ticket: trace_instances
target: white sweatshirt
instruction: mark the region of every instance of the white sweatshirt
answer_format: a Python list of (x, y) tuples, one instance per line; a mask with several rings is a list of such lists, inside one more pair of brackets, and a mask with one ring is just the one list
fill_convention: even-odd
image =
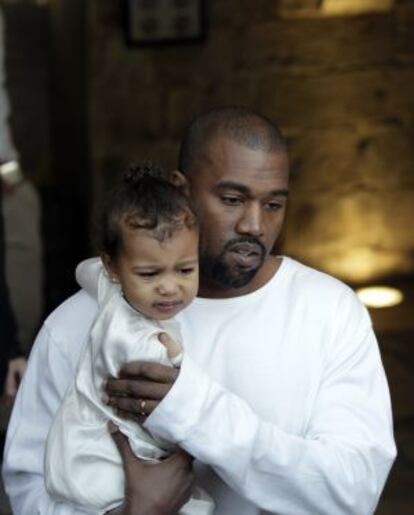
[[(395, 455), (388, 387), (368, 314), (350, 289), (338, 281), (285, 257), (275, 276), (260, 289), (247, 295), (230, 299), (197, 299), (178, 316), (182, 330), (185, 354), (179, 377), (167, 396), (146, 422), (147, 427), (160, 436), (177, 443), (194, 455), (197, 480), (215, 500), (217, 515), (256, 515), (268, 513), (283, 515), (367, 515), (373, 513)], [(9, 428), (4, 464), (4, 480), (16, 514), (76, 515), (81, 513), (72, 507), (52, 501), (45, 491), (43, 480), (43, 455), (46, 436), (52, 420), (67, 387), (72, 381), (81, 350), (96, 312), (96, 304), (82, 291), (70, 299), (53, 313), (44, 324), (30, 358), (29, 368), (18, 394)]]

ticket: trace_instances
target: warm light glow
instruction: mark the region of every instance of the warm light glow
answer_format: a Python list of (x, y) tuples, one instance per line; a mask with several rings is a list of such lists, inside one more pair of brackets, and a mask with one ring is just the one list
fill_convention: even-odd
[[(335, 247), (321, 249), (319, 253), (315, 254), (312, 264), (345, 281), (358, 284), (365, 283), (373, 283), (379, 277), (390, 276), (397, 272), (402, 273), (409, 269), (406, 267), (411, 266), (411, 262), (405, 263), (397, 251), (388, 251), (367, 247), (358, 247), (352, 248), (350, 244), (348, 249), (341, 248), (335, 249)], [(354, 226), (344, 224), (345, 227), (350, 227), (350, 232)]]
[(348, 15), (360, 14), (366, 12), (378, 12), (390, 10), (394, 4), (394, 0), (324, 0), (322, 6), (322, 12), (327, 15)]
[(395, 288), (383, 286), (373, 286), (359, 289), (356, 292), (359, 298), (367, 307), (378, 308), (382, 308), (391, 307), (400, 304), (403, 300), (404, 297), (402, 292)]

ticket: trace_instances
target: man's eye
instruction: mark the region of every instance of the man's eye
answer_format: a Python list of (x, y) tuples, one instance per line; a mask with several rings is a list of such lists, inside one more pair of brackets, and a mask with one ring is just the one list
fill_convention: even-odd
[(222, 196), (221, 199), (223, 203), (227, 205), (234, 206), (241, 205), (242, 203), (242, 199), (238, 197), (230, 196)]
[(279, 202), (273, 201), (275, 202), (267, 202), (265, 205), (266, 209), (271, 210), (277, 210), (282, 208), (283, 206), (284, 205)]

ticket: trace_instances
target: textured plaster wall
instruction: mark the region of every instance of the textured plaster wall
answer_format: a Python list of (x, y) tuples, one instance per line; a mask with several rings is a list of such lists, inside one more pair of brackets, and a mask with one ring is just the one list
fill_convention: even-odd
[(89, 117), (95, 196), (99, 198), (103, 187), (128, 158), (156, 157), (167, 167), (174, 166), (179, 138), (184, 127), (195, 113), (211, 106), (238, 103), (254, 107), (280, 122), (289, 140), (293, 169), (293, 184), (288, 221), (283, 242), (285, 252), (350, 281), (365, 281), (383, 275), (414, 272), (414, 233), (412, 226), (414, 195), (414, 1), (387, 2), (389, 9), (350, 17), (345, 9), (341, 16), (327, 16), (326, 5), (319, 0), (212, 0), (208, 2), (208, 35), (204, 44), (158, 48), (127, 48), (124, 41), (119, 3), (112, 0), (91, 0), (88, 4), (89, 72)]

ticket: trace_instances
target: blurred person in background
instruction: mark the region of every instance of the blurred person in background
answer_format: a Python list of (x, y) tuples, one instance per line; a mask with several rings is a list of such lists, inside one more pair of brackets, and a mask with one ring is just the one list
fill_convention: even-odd
[[(4, 241), (4, 227), (2, 213), (0, 208), (0, 326), (1, 334), (0, 357), (0, 391), (4, 393), (4, 400), (8, 402), (15, 396), (18, 383), (25, 369), (25, 360), (20, 354), (21, 352), (17, 337), (17, 328), (14, 315), (10, 304), (5, 275), (5, 266), (4, 252), (5, 248)], [(0, 205), (1, 203), (1, 194), (0, 196)]]
[(0, 181), (1, 241), (0, 245), (1, 331), (1, 391), (6, 402), (10, 403), (16, 395), (17, 388), (25, 369), (26, 361), (22, 354), (28, 350), (33, 334), (36, 329), (41, 313), (42, 305), (42, 278), (40, 224), (40, 204), (37, 192), (31, 183), (24, 178), (19, 161), (19, 156), (13, 140), (9, 124), (10, 114), (10, 104), (6, 88), (5, 53), (5, 29), (2, 10), (0, 8)]
[(9, 288), (10, 298), (15, 315), (18, 329), (18, 337), (24, 352), (28, 353), (43, 310), (43, 282), (42, 243), (40, 227), (41, 219), (41, 209), (39, 195), (32, 183), (23, 176), (18, 161), (11, 165), (17, 167), (12, 177), (10, 173), (2, 176), (2, 205), (4, 224), (5, 254), (5, 266), (7, 282)]

